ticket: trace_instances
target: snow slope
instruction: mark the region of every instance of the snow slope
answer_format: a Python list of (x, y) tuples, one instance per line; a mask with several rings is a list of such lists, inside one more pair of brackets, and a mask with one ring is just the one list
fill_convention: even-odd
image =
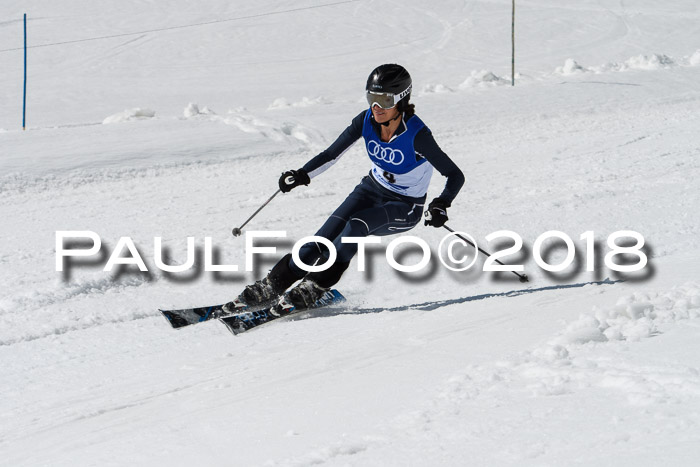
[[(510, 87), (510, 1), (380, 2), (362, 0), (326, 3), (138, 1), (115, 2), (36, 2), (0, 5), (0, 281), (4, 292), (0, 298), (0, 465), (696, 465), (700, 450), (700, 219), (700, 145), (699, 128), (700, 14), (695, 2), (517, 2), (517, 86)], [(233, 337), (216, 322), (174, 332), (156, 309), (228, 301), (246, 284), (261, 276), (297, 239), (312, 234), (370, 167), (359, 143), (309, 186), (276, 198), (248, 227), (258, 230), (286, 230), (287, 238), (251, 272), (244, 272), (244, 239), (229, 234), (276, 190), (278, 173), (299, 166), (328, 145), (364, 107), (363, 87), (369, 70), (384, 62), (400, 62), (412, 72), (416, 107), (442, 147), (464, 171), (468, 181), (450, 211), (450, 226), (470, 233), (492, 252), (484, 237), (497, 230), (510, 229), (524, 238), (525, 251), (508, 259), (524, 263), (530, 284), (484, 272), (451, 273), (438, 264), (428, 273), (399, 275), (387, 265), (381, 248), (372, 251), (367, 274), (350, 269), (338, 286), (350, 301), (344, 313), (315, 313)], [(607, 236), (618, 230), (635, 230), (644, 235), (649, 263), (642, 273), (620, 276), (603, 265)], [(531, 256), (536, 237), (550, 230), (564, 231), (576, 242), (577, 265), (559, 274), (544, 273)], [(102, 256), (55, 271), (55, 237), (58, 230), (91, 230), (103, 239)], [(131, 237), (150, 270), (146, 275), (133, 266), (109, 274), (101, 269), (121, 237)], [(187, 260), (187, 237), (196, 237), (197, 267), (186, 273), (166, 274), (154, 267), (154, 237), (160, 237), (174, 265)], [(29, 17), (28, 129), (21, 131), (22, 7)], [(203, 271), (204, 237), (211, 237), (221, 263), (240, 265), (238, 274)], [(585, 243), (579, 235), (593, 230), (598, 251), (596, 271), (585, 272)], [(446, 231), (419, 226), (413, 231), (435, 250)], [(445, 180), (436, 174), (428, 196), (438, 195)], [(552, 264), (564, 258), (550, 243)]]

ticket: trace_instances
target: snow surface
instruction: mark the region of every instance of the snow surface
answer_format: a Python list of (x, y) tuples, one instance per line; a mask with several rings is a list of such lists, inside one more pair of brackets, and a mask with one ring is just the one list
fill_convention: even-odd
[[(537, 465), (697, 465), (700, 457), (700, 131), (700, 13), (694, 1), (558, 2), (517, 1), (517, 86), (510, 87), (510, 0), (380, 2), (360, 0), (335, 3), (126, 1), (3, 3), (0, 7), (0, 278), (4, 292), (0, 298), (0, 465), (146, 465)], [(464, 171), (468, 181), (449, 212), (451, 227), (469, 232), (491, 251), (483, 237), (504, 228), (521, 234), (527, 251), (508, 258), (525, 264), (529, 285), (476, 270), (457, 274), (438, 266), (429, 274), (397, 275), (375, 249), (368, 274), (349, 271), (338, 286), (350, 301), (345, 312), (306, 315), (234, 337), (215, 321), (174, 332), (156, 309), (225, 302), (263, 273), (297, 239), (313, 233), (369, 168), (360, 143), (309, 186), (276, 198), (247, 228), (287, 231), (288, 238), (252, 272), (212, 273), (202, 269), (204, 237), (211, 237), (220, 263), (244, 265), (244, 239), (229, 234), (276, 190), (277, 177), (326, 148), (364, 106), (363, 88), (369, 70), (385, 61), (403, 63), (414, 77), (414, 103), (439, 143)], [(620, 229), (642, 232), (650, 259), (644, 272), (621, 277), (603, 266), (607, 236)], [(577, 244), (579, 267), (554, 275), (540, 270), (530, 254), (536, 237), (549, 230), (565, 231)], [(63, 273), (55, 271), (55, 237), (58, 230), (91, 230), (103, 239), (102, 257), (84, 260)], [(150, 270), (142, 274), (133, 266), (110, 273), (101, 270), (121, 237), (131, 237)], [(198, 267), (186, 273), (166, 274), (154, 267), (154, 237), (161, 237), (171, 265), (187, 260), (187, 236), (196, 238)], [(27, 131), (22, 131), (22, 14), (27, 10), (29, 30)], [(578, 236), (593, 230), (598, 250), (596, 271), (585, 272), (585, 244)], [(421, 226), (412, 231), (436, 249), (445, 232)], [(429, 195), (438, 195), (445, 180), (435, 174)], [(564, 258), (560, 249), (552, 248), (551, 262)]]

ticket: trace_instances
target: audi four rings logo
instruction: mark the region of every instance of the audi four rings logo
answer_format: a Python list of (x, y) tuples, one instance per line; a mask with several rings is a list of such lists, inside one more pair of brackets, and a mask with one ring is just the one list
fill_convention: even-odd
[(404, 161), (404, 157), (403, 153), (399, 150), (386, 147), (382, 147), (378, 142), (372, 140), (368, 143), (367, 148), (369, 155), (378, 159), (386, 162), (393, 165), (401, 165)]

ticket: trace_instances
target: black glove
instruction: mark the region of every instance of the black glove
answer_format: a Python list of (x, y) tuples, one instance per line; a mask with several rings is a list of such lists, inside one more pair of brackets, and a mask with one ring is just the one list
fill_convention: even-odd
[(438, 197), (433, 200), (428, 206), (428, 210), (424, 213), (425, 219), (424, 226), (433, 226), (437, 228), (441, 227), (448, 221), (448, 217), (446, 213), (447, 208), (450, 206), (450, 203)]
[(310, 178), (307, 172), (303, 169), (296, 170), (290, 170), (285, 172), (280, 176), (279, 183), (279, 187), (282, 192), (286, 193), (290, 191), (294, 188), (300, 185), (309, 185), (310, 181)]

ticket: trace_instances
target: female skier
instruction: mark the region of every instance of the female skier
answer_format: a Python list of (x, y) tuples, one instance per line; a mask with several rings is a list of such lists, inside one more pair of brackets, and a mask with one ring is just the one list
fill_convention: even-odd
[[(341, 243), (343, 237), (385, 236), (410, 230), (419, 223), (422, 216), (426, 195), (434, 166), (447, 180), (443, 192), (428, 205), (425, 224), (440, 228), (448, 219), (446, 212), (464, 183), (464, 174), (436, 143), (430, 130), (415, 113), (415, 105), (409, 103), (413, 82), (406, 69), (397, 64), (384, 64), (373, 70), (367, 80), (366, 95), (370, 108), (360, 113), (330, 147), (316, 156), (299, 169), (284, 172), (279, 179), (280, 190), (285, 193), (301, 185), (308, 185), (312, 179), (332, 165), (362, 136), (372, 167), (370, 171), (315, 234), (332, 242), (338, 254), (335, 263), (325, 271), (308, 273), (293, 262), (291, 253), (283, 257), (271, 270), (266, 277), (246, 287), (238, 298), (225, 306), (226, 311), (233, 311), (241, 306), (271, 304), (284, 294), (287, 289), (299, 280), (304, 280), (287, 293), (287, 300), (298, 309), (308, 308), (338, 281), (358, 249), (357, 243)], [(299, 250), (299, 257), (308, 266), (328, 259), (328, 249), (319, 243), (308, 243)], [(272, 309), (282, 310), (287, 308), (281, 305)]]

